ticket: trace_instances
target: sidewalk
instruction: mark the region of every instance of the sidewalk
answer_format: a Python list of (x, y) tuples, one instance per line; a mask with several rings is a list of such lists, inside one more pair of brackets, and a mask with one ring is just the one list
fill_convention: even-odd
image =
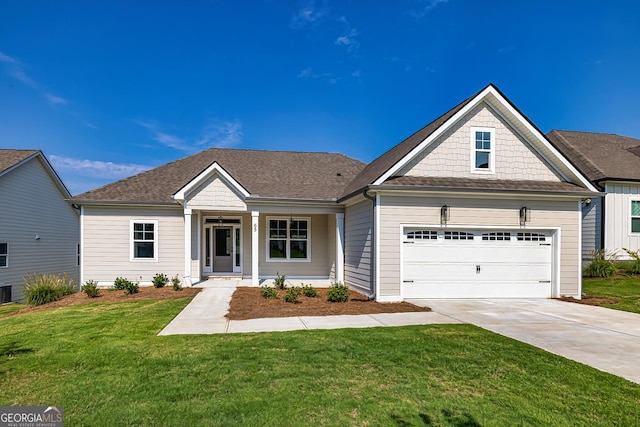
[(243, 333), (250, 332), (287, 331), (309, 329), (329, 329), (378, 327), (454, 323), (461, 323), (459, 320), (433, 312), (388, 313), (382, 314), (325, 316), (307, 316), (276, 318), (267, 318), (243, 320), (228, 320), (225, 316), (228, 311), (231, 297), (237, 286), (247, 284), (240, 280), (223, 280), (215, 279), (196, 285), (204, 288), (158, 335)]

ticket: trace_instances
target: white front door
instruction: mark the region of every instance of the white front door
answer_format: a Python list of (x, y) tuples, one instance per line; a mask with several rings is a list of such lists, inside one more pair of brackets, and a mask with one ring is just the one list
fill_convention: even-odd
[(203, 274), (226, 273), (242, 273), (241, 258), (241, 227), (238, 225), (223, 225), (206, 225), (204, 229), (203, 260)]
[(402, 285), (404, 298), (551, 298), (552, 262), (552, 239), (549, 233), (493, 230), (451, 230), (411, 229), (407, 228), (403, 236), (403, 270)]

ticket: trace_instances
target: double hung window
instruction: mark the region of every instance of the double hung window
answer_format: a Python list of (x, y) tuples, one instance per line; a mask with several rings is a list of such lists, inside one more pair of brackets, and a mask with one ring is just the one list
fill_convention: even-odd
[(310, 260), (310, 219), (293, 218), (289, 219), (285, 218), (267, 218), (268, 228), (268, 260)]

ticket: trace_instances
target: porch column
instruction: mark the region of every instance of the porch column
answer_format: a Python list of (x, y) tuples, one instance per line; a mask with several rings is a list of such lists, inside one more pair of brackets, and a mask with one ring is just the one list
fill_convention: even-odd
[(336, 255), (335, 278), (337, 282), (344, 282), (344, 213), (336, 213)]
[(251, 252), (252, 256), (251, 275), (252, 286), (259, 286), (259, 221), (259, 211), (251, 211), (252, 223), (252, 227)]
[(184, 211), (184, 233), (185, 231), (184, 240), (184, 245), (185, 268), (183, 277), (186, 286), (192, 286), (191, 275), (191, 240), (192, 210), (185, 208)]

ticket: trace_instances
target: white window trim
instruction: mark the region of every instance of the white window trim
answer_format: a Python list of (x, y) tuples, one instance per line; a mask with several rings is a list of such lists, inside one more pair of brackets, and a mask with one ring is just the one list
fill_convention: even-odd
[[(157, 262), (159, 257), (158, 236), (158, 221), (154, 220), (132, 219), (130, 222), (129, 236), (130, 244), (130, 262)], [(134, 223), (150, 224), (154, 224), (154, 258), (134, 258)]]
[[(631, 197), (629, 200), (628, 211), (627, 209), (628, 217), (628, 227), (629, 233), (627, 233), (631, 236), (636, 236), (640, 235), (640, 232), (634, 232), (632, 228), (632, 225), (634, 216), (632, 214), (632, 206), (634, 201), (636, 202), (640, 202), (640, 198), (635, 197)], [(640, 218), (640, 216), (635, 216), (635, 217), (636, 218)]]
[(9, 266), (9, 243), (7, 242), (0, 242), (1, 243), (6, 244), (6, 253), (4, 254), (0, 254), (1, 255), (6, 257), (6, 265), (2, 266), (1, 264), (0, 267), (1, 268), (8, 268)]
[[(496, 147), (495, 128), (479, 127), (470, 127), (470, 171), (474, 174), (495, 174), (495, 157)], [(475, 136), (476, 132), (489, 132), (490, 134), (491, 147), (489, 151), (489, 169), (475, 168), (476, 154), (476, 141)]]
[[(267, 262), (273, 262), (277, 263), (286, 262), (311, 262), (311, 236), (312, 232), (311, 219), (310, 217), (284, 217), (268, 216), (266, 219), (266, 252), (265, 257)], [(270, 220), (287, 220), (287, 236), (286, 240), (287, 254), (287, 258), (270, 258), (270, 228), (269, 226)], [(290, 223), (291, 219), (298, 221), (301, 220), (307, 221), (307, 258), (290, 258)], [(281, 239), (273, 239), (276, 240), (283, 240)]]

